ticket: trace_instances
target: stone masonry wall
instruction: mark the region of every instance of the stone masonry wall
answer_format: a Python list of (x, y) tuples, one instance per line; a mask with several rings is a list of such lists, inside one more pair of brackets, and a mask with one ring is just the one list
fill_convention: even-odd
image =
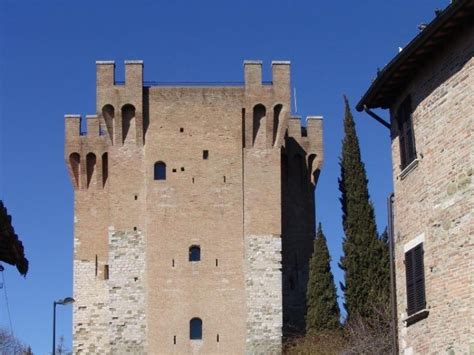
[(73, 330), (74, 334), (73, 351), (74, 354), (109, 354), (108, 328), (108, 294), (105, 281), (100, 277), (95, 276), (95, 263), (90, 261), (74, 260), (74, 298), (76, 301), (73, 305)]
[(146, 353), (147, 346), (146, 337), (145, 292), (145, 236), (139, 231), (124, 233), (110, 229), (109, 234), (110, 247), (109, 252), (109, 276), (110, 322), (109, 332), (110, 340), (110, 348), (113, 354), (123, 353), (140, 354)]
[(281, 353), (282, 324), (282, 289), (281, 266), (281, 237), (278, 235), (251, 235), (245, 237), (245, 258), (246, 262), (245, 266), (247, 307), (247, 326), (246, 349), (246, 354), (277, 354)]
[[(393, 126), (394, 137), (392, 144), (394, 185), (395, 191), (395, 219), (396, 271), (399, 342), (400, 352), (406, 354), (469, 354), (474, 350), (473, 326), (474, 312), (474, 188), (473, 179), (474, 153), (473, 125), (474, 115), (474, 27), (470, 26), (461, 32), (441, 51), (420, 69), (391, 109), (392, 117), (399, 104), (407, 95), (411, 95), (417, 159), (410, 168), (400, 171), (399, 141)], [(428, 317), (407, 326), (407, 303), (404, 252), (423, 239), (425, 286)]]

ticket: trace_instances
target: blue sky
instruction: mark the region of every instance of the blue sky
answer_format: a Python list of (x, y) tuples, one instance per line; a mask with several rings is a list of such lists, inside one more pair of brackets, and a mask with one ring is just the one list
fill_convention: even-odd
[[(435, 8), (447, 7), (449, 0), (405, 0), (323, 1), (317, 0), (161, 1), (58, 1), (50, 0), (34, 1), (0, 0), (0, 196), (13, 216), (15, 229), (24, 243), (30, 263), (30, 272), (25, 280), (11, 267), (6, 267), (5, 276), (14, 334), (32, 347), (35, 354), (46, 354), (51, 348), (52, 300), (72, 295), (73, 193), (63, 160), (64, 130), (63, 115), (67, 113), (95, 114), (95, 60), (116, 60), (118, 80), (123, 79), (123, 60), (142, 59), (145, 63), (145, 80), (166, 81), (243, 81), (243, 59), (261, 59), (264, 63), (264, 80), (270, 80), (270, 60), (292, 60), (292, 85), (297, 89), (298, 115), (323, 115), (325, 160), (317, 189), (317, 220), (323, 223), (333, 261), (332, 265), (337, 283), (343, 276), (336, 264), (341, 255), (342, 226), (337, 183), (342, 136), (343, 94), (347, 94), (353, 107), (368, 87), (376, 72), (418, 33), (417, 25), (433, 19)], [(392, 190), (390, 142), (388, 131), (366, 115), (353, 111), (369, 180), (369, 188), (376, 212), (379, 231), (386, 226), (386, 198)], [(64, 335), (68, 346), (71, 340), (71, 306), (58, 307), (57, 335)], [(0, 291), (0, 326), (9, 328), (4, 287)], [(388, 119), (388, 112), (380, 111), (381, 115)]]

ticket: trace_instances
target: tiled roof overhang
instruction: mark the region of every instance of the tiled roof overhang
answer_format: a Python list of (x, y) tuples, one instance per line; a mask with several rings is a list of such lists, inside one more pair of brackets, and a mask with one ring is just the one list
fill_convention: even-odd
[(459, 27), (467, 25), (472, 25), (474, 22), (474, 0), (455, 0), (444, 10), (424, 29), (395, 57), (383, 68), (359, 102), (356, 107), (359, 112), (366, 108), (381, 108), (385, 109), (389, 108), (397, 96), (413, 75), (419, 66), (422, 65), (454, 35)]
[(15, 232), (11, 222), (11, 216), (9, 216), (5, 207), (4, 206), (2, 201), (0, 199), (0, 261), (16, 266), (21, 275), (26, 276), (28, 271), (29, 263), (24, 254), (24, 250), (22, 242), (18, 238), (17, 234)]

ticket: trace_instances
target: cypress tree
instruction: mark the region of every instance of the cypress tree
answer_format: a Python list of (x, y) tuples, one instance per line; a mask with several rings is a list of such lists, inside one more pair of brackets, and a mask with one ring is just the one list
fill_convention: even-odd
[(379, 261), (379, 267), (374, 275), (375, 283), (379, 288), (373, 297), (375, 297), (380, 305), (388, 305), (390, 302), (390, 261), (389, 242), (389, 238), (388, 233), (386, 228), (383, 233), (380, 235), (376, 244), (376, 257)]
[(354, 122), (347, 99), (344, 95), (345, 107), (344, 129), (345, 135), (342, 148), (342, 155), (340, 160), (341, 176), (339, 180), (340, 199), (343, 215), (343, 227), (345, 235), (343, 241), (343, 254), (339, 265), (345, 274), (345, 284), (341, 284), (345, 298), (344, 304), (349, 318), (356, 315), (363, 317), (371, 317), (376, 309), (388, 300), (388, 287), (386, 269), (381, 265), (388, 265), (388, 254), (384, 252), (383, 243), (377, 233), (373, 206), (370, 201), (367, 178), (364, 164), (361, 159), (360, 148)]
[(325, 237), (322, 230), (321, 224), (319, 224), (316, 238), (314, 241), (314, 247), (313, 254), (310, 261), (309, 279), (307, 293), (307, 304), (306, 327), (307, 333), (337, 329), (340, 325), (339, 320), (340, 312), (337, 300), (336, 289), (330, 267), (330, 257)]

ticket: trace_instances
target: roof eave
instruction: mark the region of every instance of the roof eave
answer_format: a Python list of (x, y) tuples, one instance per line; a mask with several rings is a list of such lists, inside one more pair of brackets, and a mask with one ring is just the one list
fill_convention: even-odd
[(395, 72), (418, 50), (457, 12), (461, 8), (469, 3), (469, 0), (457, 0), (452, 3), (409, 43), (404, 49), (389, 62), (378, 75), (372, 83), (369, 88), (360, 100), (356, 106), (357, 111), (362, 112), (365, 107), (370, 108), (388, 108), (388, 104), (387, 102), (380, 104), (375, 101), (377, 95), (390, 79)]

